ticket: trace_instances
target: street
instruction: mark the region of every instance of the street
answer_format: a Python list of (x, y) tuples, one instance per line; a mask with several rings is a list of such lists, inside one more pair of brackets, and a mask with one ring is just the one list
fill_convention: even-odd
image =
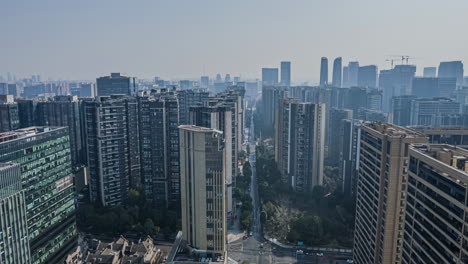
[(253, 219), (251, 229), (251, 235), (230, 242), (228, 246), (228, 255), (240, 264), (244, 261), (248, 261), (252, 264), (271, 263), (285, 264), (288, 263), (335, 264), (347, 263), (347, 259), (352, 259), (352, 254), (344, 252), (323, 252), (319, 250), (307, 250), (299, 251), (295, 248), (283, 247), (273, 244), (263, 238), (260, 216), (260, 210), (261, 206), (257, 186), (256, 163), (256, 145), (254, 129), (253, 117), (251, 120), (250, 129), (245, 128), (245, 135), (248, 136), (248, 142), (250, 149), (250, 154), (248, 158), (252, 168), (252, 176), (250, 194), (252, 198), (253, 208)]

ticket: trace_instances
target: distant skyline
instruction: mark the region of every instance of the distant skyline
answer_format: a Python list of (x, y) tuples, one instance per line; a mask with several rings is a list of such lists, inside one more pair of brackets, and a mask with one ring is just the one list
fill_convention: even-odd
[[(83, 79), (91, 80), (115, 72), (123, 72), (142, 79), (158, 76), (164, 79), (198, 78), (205, 74), (213, 77), (219, 72), (223, 77), (226, 73), (244, 78), (261, 78), (261, 68), (266, 67), (280, 68), (280, 61), (291, 61), (291, 80), (296, 83), (308, 81), (317, 83), (320, 76), (320, 57), (327, 57), (331, 62), (337, 57), (343, 57), (343, 67), (350, 61), (358, 60), (361, 65), (376, 64), (380, 70), (390, 68), (391, 55), (410, 55), (409, 62), (418, 66), (416, 74), (421, 75), (424, 67), (438, 66), (440, 61), (460, 60), (468, 63), (466, 48), (468, 37), (464, 32), (468, 25), (465, 12), (468, 8), (468, 0), (455, 0), (444, 2), (435, 0), (387, 1), (359, 0), (302, 0), (286, 1), (274, 0), (200, 1), (186, 0), (164, 1), (155, 0), (127, 1), (120, 0), (82, 1), (61, 1), (57, 0), (29, 1), (20, 0), (0, 2), (0, 75), (5, 76), (8, 71), (22, 77), (40, 73), (42, 78)], [(394, 57), (396, 64), (401, 62), (400, 58)], [(333, 72), (329, 62), (328, 73)]]

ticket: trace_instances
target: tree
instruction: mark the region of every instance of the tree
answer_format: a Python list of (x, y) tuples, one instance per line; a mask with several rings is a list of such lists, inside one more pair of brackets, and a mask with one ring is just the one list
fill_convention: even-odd
[(153, 221), (151, 219), (147, 218), (145, 221), (144, 226), (145, 232), (152, 235), (153, 234), (155, 233), (155, 227)]

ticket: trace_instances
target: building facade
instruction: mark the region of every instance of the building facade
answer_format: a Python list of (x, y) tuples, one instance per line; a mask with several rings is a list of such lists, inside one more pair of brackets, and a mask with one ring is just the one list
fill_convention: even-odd
[(319, 185), (323, 184), (324, 143), (325, 139), (325, 104), (301, 103), (296, 99), (283, 99), (279, 106), (275, 138), (275, 159), (282, 176), (283, 182), (288, 184), (293, 189), (297, 191), (308, 192), (312, 191), (313, 187)]
[(72, 167), (71, 162), (69, 136), (67, 128), (41, 127), (32, 127), (7, 133), (0, 135), (0, 162), (12, 162), (21, 164), (21, 172), (22, 188), (25, 194), (27, 213), (28, 230), (32, 263), (58, 263), (68, 251), (76, 245), (77, 238)]
[(126, 95), (132, 96), (136, 94), (137, 90), (136, 78), (127, 76), (120, 73), (111, 73), (111, 75), (109, 76), (100, 77), (96, 79), (97, 89), (97, 96), (109, 96), (117, 94)]
[(140, 159), (138, 125), (138, 111), (136, 99), (120, 95), (116, 95), (109, 97), (98, 97), (93, 101), (85, 101), (85, 113), (87, 144), (87, 157), (89, 168), (89, 186), (91, 202), (95, 202), (107, 207), (111, 207), (124, 204), (127, 199), (129, 188), (141, 188)]
[(410, 144), (427, 143), (427, 138), (423, 135), (408, 129), (388, 124), (376, 123), (362, 125), (359, 152), (359, 172), (356, 193), (356, 212), (353, 257), (355, 263), (369, 263), (381, 264), (401, 262), (401, 251), (403, 231), (404, 208), (408, 166), (408, 149)]
[(21, 166), (17, 163), (0, 163), (0, 246), (0, 263), (11, 264), (22, 263), (27, 264), (31, 263), (29, 244), (27, 217), (25, 198), (21, 183)]
[(466, 247), (468, 243), (468, 236), (464, 229), (468, 220), (467, 212), (468, 184), (468, 151), (449, 145), (418, 145), (409, 148), (409, 167), (404, 220), (404, 231), (402, 247), (402, 263), (451, 263), (455, 264), (462, 263), (468, 263), (468, 251)]
[(222, 253), (226, 252), (227, 234), (227, 220), (225, 190), (226, 183), (225, 176), (225, 160), (223, 148), (223, 133), (215, 129), (184, 125), (180, 127), (180, 153), (181, 175), (182, 229), (184, 238), (190, 246), (203, 251)]

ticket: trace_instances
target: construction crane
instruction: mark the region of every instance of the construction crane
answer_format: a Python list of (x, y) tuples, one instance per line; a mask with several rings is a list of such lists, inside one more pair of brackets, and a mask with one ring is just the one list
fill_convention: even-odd
[(389, 62), (390, 60), (391, 64), (391, 69), (393, 69), (394, 63), (394, 59), (387, 59), (384, 61)]
[[(400, 58), (401, 58), (401, 64), (405, 64), (407, 65), (409, 64), (409, 60), (410, 58), (414, 59), (414, 58), (407, 55), (389, 55), (389, 57)], [(392, 65), (392, 69), (393, 67), (393, 62), (397, 60), (395, 59), (388, 59), (385, 61), (391, 61)]]

